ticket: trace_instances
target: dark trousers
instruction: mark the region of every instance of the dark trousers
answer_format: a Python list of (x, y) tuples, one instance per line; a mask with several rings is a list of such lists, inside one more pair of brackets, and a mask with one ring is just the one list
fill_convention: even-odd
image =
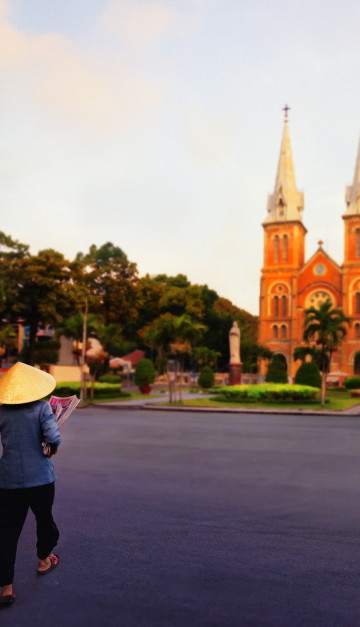
[(46, 559), (58, 541), (59, 533), (52, 515), (52, 509), (54, 498), (54, 483), (29, 488), (13, 489), (0, 489), (0, 586), (11, 585), (14, 578), (14, 570), (18, 541), (28, 512), (29, 506), (36, 518), (37, 532), (37, 554), (39, 559)]

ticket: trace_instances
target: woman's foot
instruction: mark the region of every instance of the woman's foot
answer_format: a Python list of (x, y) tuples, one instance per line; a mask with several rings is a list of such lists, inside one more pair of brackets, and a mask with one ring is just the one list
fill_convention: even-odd
[(39, 560), (39, 565), (37, 571), (38, 575), (44, 575), (48, 573), (52, 570), (57, 566), (59, 561), (59, 557), (52, 553), (44, 560)]
[(13, 591), (13, 585), (11, 584), (2, 587), (0, 598), (0, 604), (1, 606), (10, 605), (15, 601), (16, 596), (14, 592)]

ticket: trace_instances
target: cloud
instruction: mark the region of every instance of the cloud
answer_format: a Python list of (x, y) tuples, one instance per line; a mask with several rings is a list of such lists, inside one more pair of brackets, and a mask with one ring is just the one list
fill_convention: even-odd
[(110, 0), (101, 18), (101, 25), (109, 32), (119, 36), (128, 44), (142, 48), (151, 45), (165, 37), (175, 34), (183, 36), (189, 33), (199, 23), (205, 7), (209, 0), (183, 0), (179, 7), (179, 3), (170, 0), (145, 2), (144, 0)]
[(4, 0), (0, 0), (0, 79), (2, 86), (2, 93), (6, 93), (7, 103), (13, 98), (18, 104), (20, 93), (22, 99), (35, 102), (37, 107), (43, 107), (47, 113), (81, 125), (91, 125), (94, 130), (115, 130), (141, 111), (147, 111), (162, 99), (162, 90), (157, 83), (127, 69), (118, 58), (112, 58), (112, 72), (104, 71), (108, 66), (108, 59), (105, 52), (98, 56), (95, 65), (93, 59), (77, 51), (69, 38), (55, 33), (49, 33), (38, 35), (27, 35), (11, 25), (7, 19), (9, 6)]
[(2, 20), (8, 17), (10, 13), (10, 8), (8, 3), (7, 0), (0, 0), (0, 20)]
[(154, 2), (147, 3), (125, 2), (117, 0), (112, 0), (107, 6), (102, 18), (103, 25), (111, 32), (119, 35), (129, 42), (139, 45), (144, 45), (151, 44), (172, 29), (176, 22), (177, 14), (176, 10), (168, 3)]

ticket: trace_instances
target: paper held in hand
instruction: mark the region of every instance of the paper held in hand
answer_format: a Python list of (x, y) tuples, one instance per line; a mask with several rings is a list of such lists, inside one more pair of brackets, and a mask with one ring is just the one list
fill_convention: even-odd
[[(49, 402), (53, 412), (56, 421), (59, 428), (60, 429), (69, 417), (80, 401), (75, 395), (68, 397), (61, 397), (51, 396)], [(42, 443), (44, 455), (49, 456), (51, 452), (48, 443)]]
[(59, 429), (60, 429), (81, 400), (75, 395), (68, 397), (61, 397), (51, 396), (50, 401), (49, 401)]

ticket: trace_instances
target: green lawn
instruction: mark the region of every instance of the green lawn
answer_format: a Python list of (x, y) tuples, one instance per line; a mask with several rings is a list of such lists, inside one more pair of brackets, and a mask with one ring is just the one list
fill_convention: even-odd
[(263, 402), (232, 402), (216, 401), (216, 397), (210, 398), (187, 400), (182, 401), (182, 406), (209, 407), (218, 407), (262, 409), (264, 408), (269, 409), (273, 408), (282, 409), (290, 409), (328, 411), (341, 411), (355, 405), (359, 404), (359, 398), (352, 398), (349, 392), (340, 393), (335, 391), (328, 391), (326, 397), (327, 401), (324, 408), (321, 407), (320, 401), (302, 402)]

